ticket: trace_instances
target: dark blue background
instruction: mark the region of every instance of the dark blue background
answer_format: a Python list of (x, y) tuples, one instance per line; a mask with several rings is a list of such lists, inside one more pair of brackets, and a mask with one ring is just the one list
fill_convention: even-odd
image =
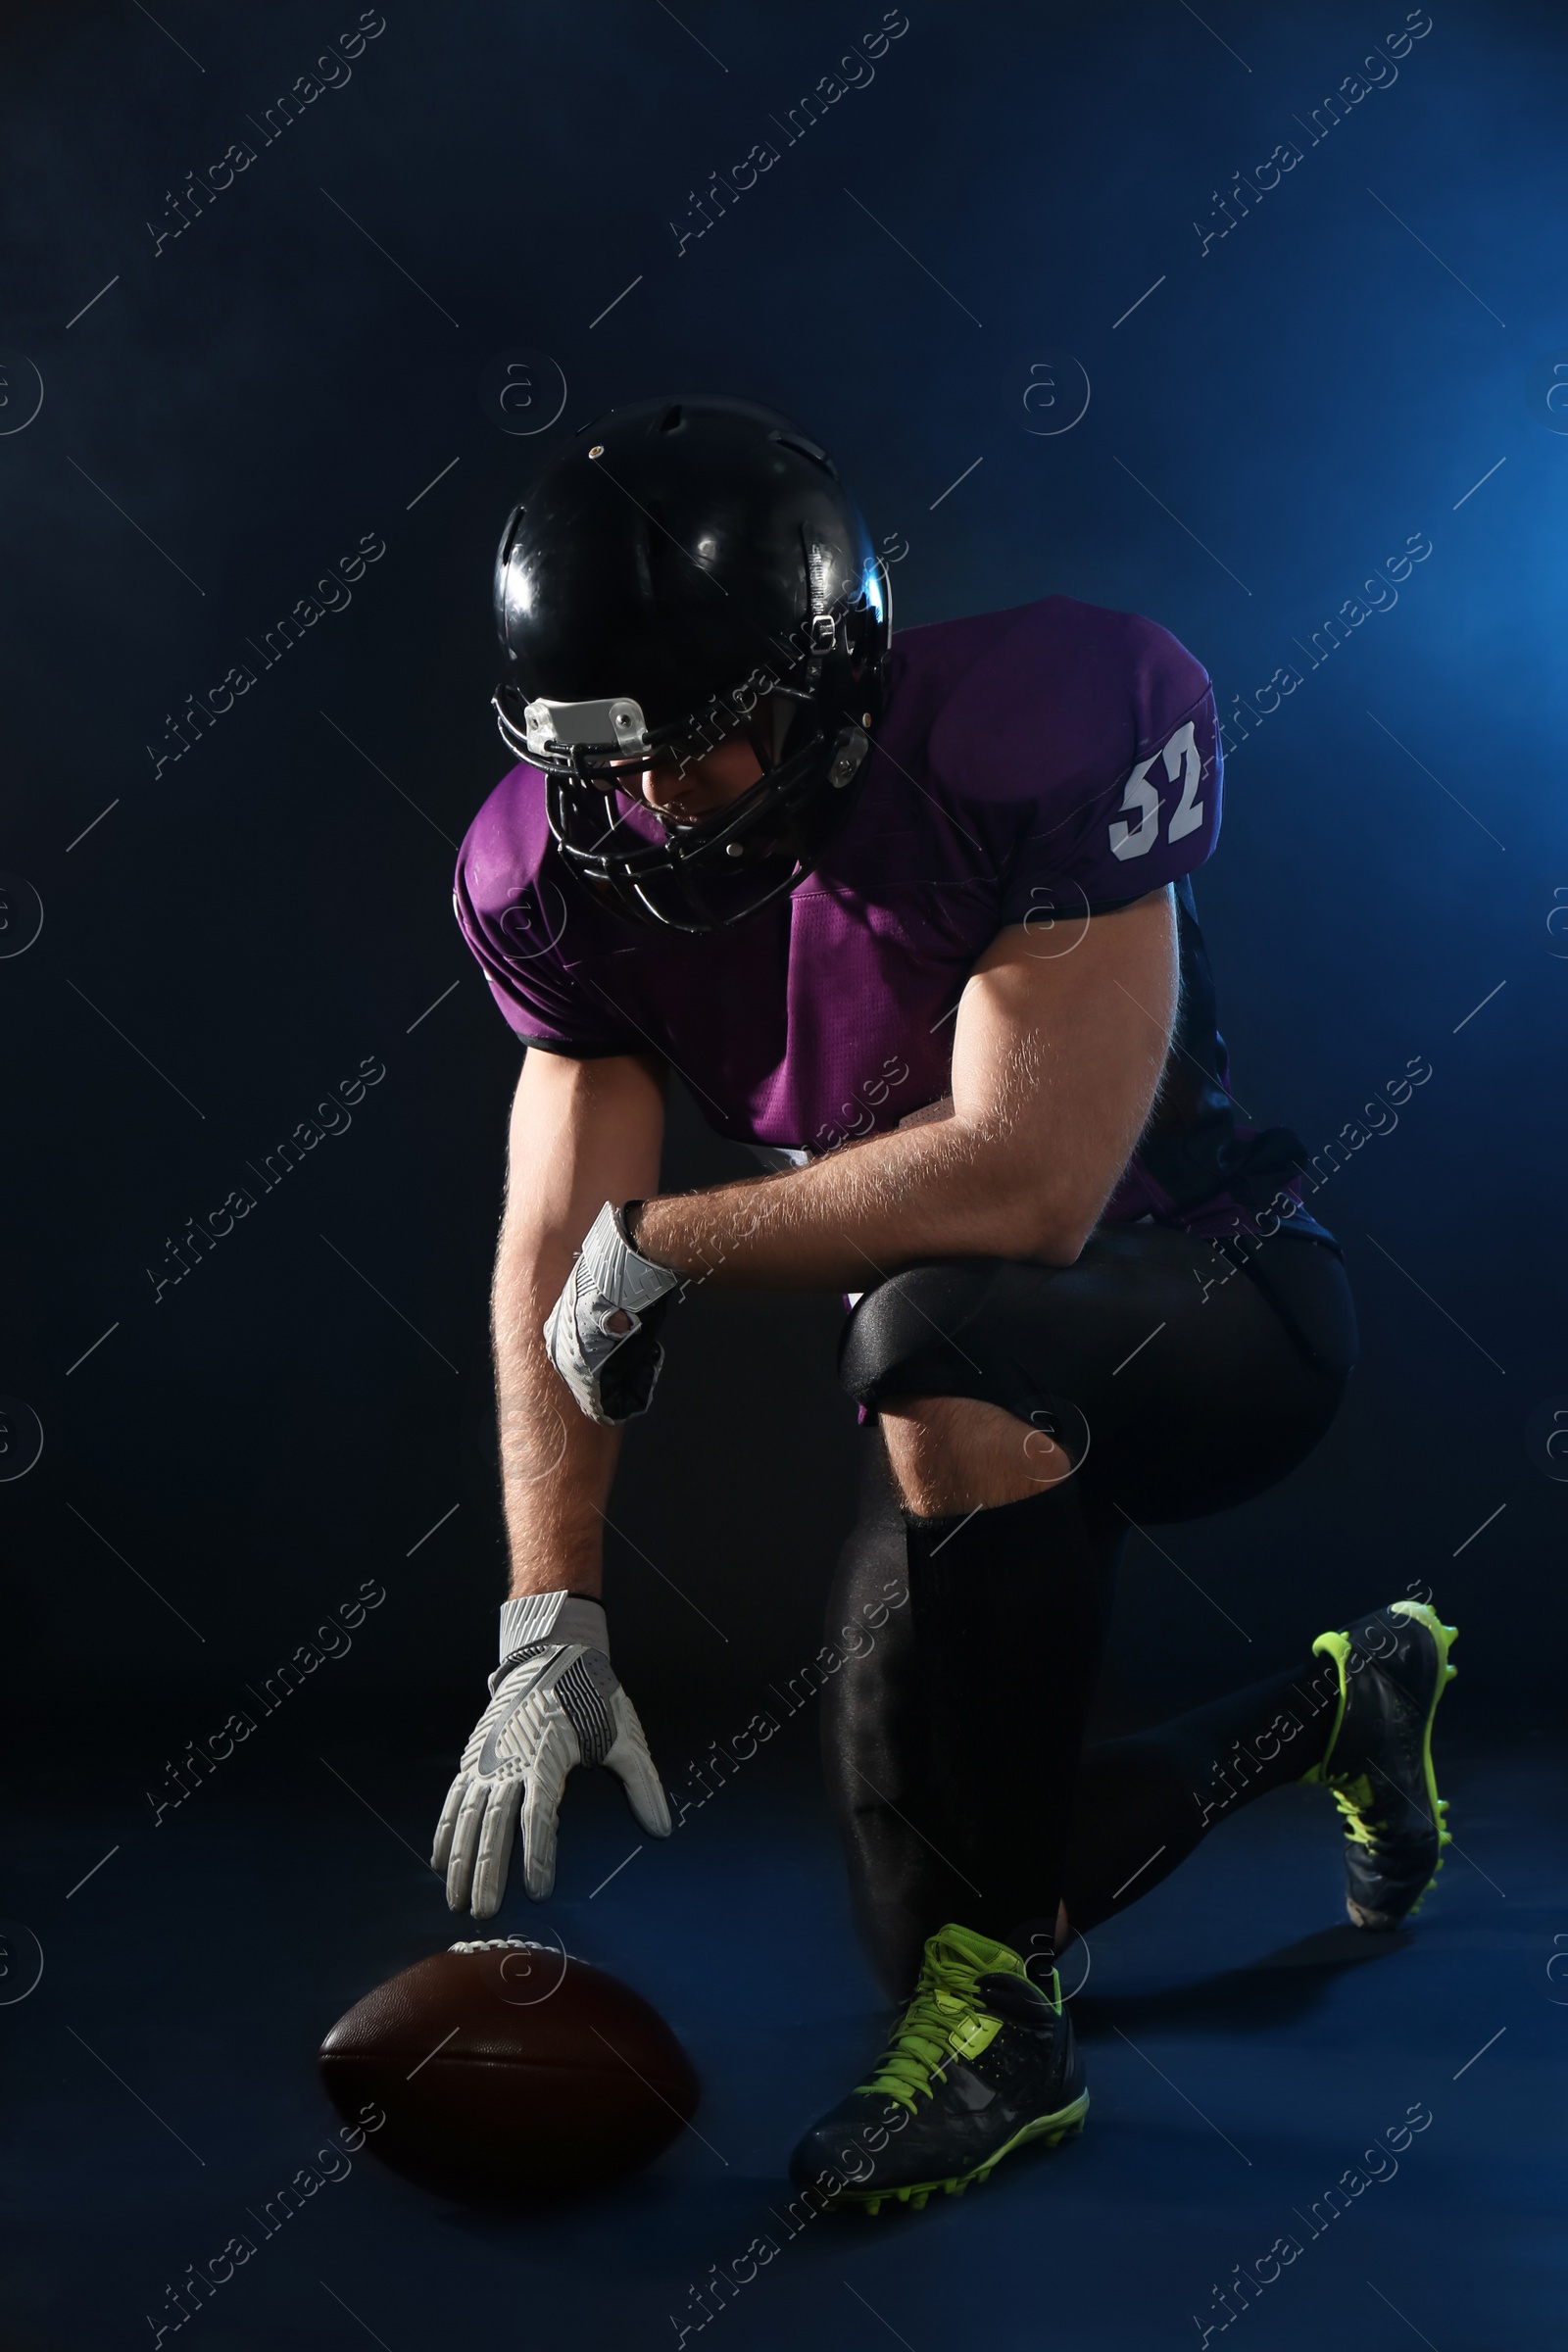
[[(43, 1458), (0, 1494), (6, 1560), (5, 1713), (19, 1767), (99, 1765), (29, 1853), (14, 1907), (94, 1975), (108, 1922), (134, 1915), (158, 1951), (170, 1823), (155, 1850), (140, 1791), (368, 1577), (387, 1600), (205, 1803), (281, 1836), (323, 1803), (304, 1762), (360, 1740), (400, 1833), (420, 1847), (489, 1661), (502, 1554), (488, 1427), (486, 1295), (514, 1048), (450, 918), (452, 849), (505, 762), (490, 715), (489, 563), (501, 522), (539, 455), (609, 402), (711, 387), (771, 402), (832, 447), (879, 540), (897, 533), (896, 624), (1065, 593), (1152, 614), (1209, 666), (1223, 715), (1291, 662), (1303, 680), (1233, 752), (1222, 849), (1198, 885), (1241, 1101), (1319, 1148), (1416, 1054), (1434, 1076), (1315, 1202), (1347, 1242), (1365, 1349), (1341, 1424), (1283, 1492), (1129, 1557), (1104, 1719), (1152, 1718), (1295, 1656), (1310, 1634), (1419, 1580), (1468, 1631), (1447, 1730), (1471, 1748), (1541, 1743), (1558, 1728), (1565, 1490), (1530, 1454), (1531, 1416), (1567, 1387), (1558, 1186), (1568, 941), (1547, 928), (1568, 865), (1561, 733), (1568, 441), (1528, 399), (1532, 368), (1568, 343), (1562, 158), (1568, 29), (1554, 8), (1443, 1), (1396, 74), (1312, 145), (1304, 122), (1406, 12), (1339, 5), (920, 6), (875, 68), (683, 255), (669, 226), (882, 17), (830, 7), (409, 5), (271, 145), (251, 125), (359, 11), (128, 4), (13, 11), (4, 39), (6, 425), (44, 385), (36, 420), (2, 438), (5, 869), (42, 898), (42, 934), (0, 967), (7, 1139), (0, 1389), (40, 1416)], [(608, 1574), (617, 1657), (670, 1774), (808, 1656), (854, 1485), (854, 1418), (832, 1382), (833, 1301), (728, 1296), (685, 1313), (657, 1413), (630, 1435)], [(201, 2225), (73, 2282), (57, 2183), (22, 2305), (62, 2343), (131, 2341), (154, 2281), (205, 2251)], [(145, 1269), (368, 1054), (387, 1073), (332, 1139), (158, 1305)], [(153, 772), (168, 725), (368, 531), (387, 553), (183, 760)], [(479, 403), (486, 363), (515, 349), (553, 356), (569, 390), (551, 432), (512, 439)], [(1072, 354), (1093, 386), (1083, 421), (1054, 438), (1024, 431), (1008, 370)], [(1434, 552), (1318, 668), (1298, 650), (1414, 533)], [(1188, 2327), (1185, 2283), (1120, 2310), (1118, 2282), (1080, 2340), (1140, 2343)], [(441, 1935), (445, 1916), (416, 1882), (395, 1951), (365, 1928), (341, 1999)], [(278, 1945), (338, 1929), (331, 1839), (271, 1920)], [(256, 162), (156, 255), (169, 194), (243, 137)], [(1222, 241), (1214, 195), (1293, 138), (1302, 160)], [(739, 1163), (680, 1109), (664, 1181), (705, 1182)], [(1240, 2219), (1196, 2266), (1206, 2277), (1252, 2250)], [(125, 1847), (67, 1913), (64, 1890), (120, 1833)], [(297, 1954), (303, 2034), (329, 2012)], [(806, 1753), (791, 1804), (821, 1831)], [(489, 2288), (460, 2309), (525, 2318)]]

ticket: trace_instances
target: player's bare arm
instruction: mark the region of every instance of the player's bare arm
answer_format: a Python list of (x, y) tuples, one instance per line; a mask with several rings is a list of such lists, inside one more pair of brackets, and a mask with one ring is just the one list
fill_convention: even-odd
[(981, 956), (959, 1001), (953, 1057), (951, 1115), (854, 1143), (797, 1171), (642, 1202), (627, 1227), (640, 1252), (679, 1273), (729, 1287), (861, 1291), (899, 1267), (940, 1254), (992, 1255), (1066, 1265), (1076, 1259), (1130, 1157), (1154, 1099), (1172, 1032), (1178, 982), (1174, 919), (1168, 889), (1084, 922), (1072, 951), (1049, 956), (1023, 925), (1004, 931)]
[(511, 1549), (513, 1595), (564, 1587), (595, 1596), (600, 1592), (603, 1514), (620, 1443), (620, 1429), (596, 1424), (574, 1408), (545, 1351), (542, 1327), (602, 1200), (631, 1197), (656, 1189), (664, 1120), (663, 1073), (649, 1059), (617, 1056), (580, 1060), (535, 1051), (524, 1058), (510, 1116), (506, 1196), (492, 1292), (492, 1320), (504, 1506)]
[(487, 1918), (499, 1907), (519, 1827), (527, 1890), (540, 1900), (554, 1885), (557, 1810), (565, 1776), (580, 1763), (604, 1763), (620, 1777), (639, 1824), (653, 1835), (668, 1835), (669, 1813), (635, 1712), (612, 1670), (600, 1590), (601, 1530), (620, 1434), (574, 1411), (542, 1348), (543, 1314), (572, 1259), (576, 1236), (606, 1188), (656, 1182), (663, 1122), (662, 1074), (645, 1059), (568, 1060), (540, 1053), (527, 1055), (512, 1108), (506, 1203), (493, 1289), (494, 1345), (504, 1497), (513, 1567), (491, 1697), (464, 1756), (438, 1825), (432, 1860), (446, 1876), (449, 1903)]

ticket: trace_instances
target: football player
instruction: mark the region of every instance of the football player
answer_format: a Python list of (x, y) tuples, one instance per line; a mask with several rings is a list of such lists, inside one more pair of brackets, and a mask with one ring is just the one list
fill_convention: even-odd
[[(1263, 1493), (1305, 1458), (1335, 1418), (1357, 1348), (1341, 1249), (1303, 1205), (1298, 1139), (1237, 1119), (1192, 883), (1220, 826), (1221, 764), (1208, 676), (1162, 627), (1062, 596), (891, 635), (887, 575), (829, 456), (780, 416), (738, 400), (701, 396), (616, 409), (559, 450), (506, 524), (494, 583), (506, 670), (495, 705), (514, 763), (480, 810), (459, 859), (457, 914), (502, 1011), (527, 1049), (514, 1100), (493, 1310), (504, 1487), (514, 1571), (490, 1695), (446, 1802), (433, 1854), (453, 1908), (496, 1912), (519, 1817), (526, 1891), (550, 1893), (562, 1783), (580, 1762), (616, 1771), (645, 1831), (667, 1835), (670, 1816), (635, 1712), (610, 1662), (600, 1541), (622, 1423), (650, 1405), (668, 1307), (691, 1283), (846, 1294), (839, 1372), (866, 1426), (864, 1494), (828, 1612), (846, 1650), (823, 1694), (824, 1752), (861, 1936), (898, 2015), (882, 2057), (795, 2151), (796, 2180), (869, 2206), (963, 2188), (1022, 2142), (1076, 2132), (1089, 2104), (1054, 1959), (1063, 1940), (1139, 1898), (1233, 1810), (1286, 1782), (1324, 1783), (1346, 1815), (1349, 1916), (1371, 1931), (1396, 1926), (1431, 1882), (1446, 1838), (1430, 1738), (1453, 1636), (1424, 1600), (1400, 1600), (1319, 1637), (1291, 1669), (1143, 1734), (1081, 1752), (1121, 1552), (1132, 1527), (1206, 1515)], [(757, 1177), (677, 1196), (658, 1191), (666, 1077), (676, 1070), (716, 1132), (756, 1148)]]

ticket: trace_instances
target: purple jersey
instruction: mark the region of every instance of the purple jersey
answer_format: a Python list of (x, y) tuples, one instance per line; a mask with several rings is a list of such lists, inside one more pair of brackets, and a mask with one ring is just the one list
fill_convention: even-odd
[(950, 1092), (954, 1014), (976, 958), (1004, 927), (1024, 924), (1049, 956), (1072, 938), (1076, 920), (1176, 883), (1183, 985), (1181, 1023), (1159, 1113), (1104, 1213), (1228, 1230), (1289, 1181), (1304, 1152), (1286, 1130), (1257, 1135), (1233, 1120), (1203, 945), (1187, 878), (1212, 852), (1220, 820), (1221, 763), (1208, 675), (1172, 636), (1151, 620), (1057, 596), (1014, 610), (900, 631), (889, 656), (883, 714), (855, 806), (804, 884), (732, 930), (695, 938), (643, 929), (596, 902), (566, 869), (548, 828), (543, 774), (520, 763), (490, 794), (462, 847), (455, 889), (459, 920), (507, 1020), (526, 1044), (580, 1057), (654, 1051), (681, 1075), (713, 1130), (741, 1143), (816, 1155), (898, 1121)]

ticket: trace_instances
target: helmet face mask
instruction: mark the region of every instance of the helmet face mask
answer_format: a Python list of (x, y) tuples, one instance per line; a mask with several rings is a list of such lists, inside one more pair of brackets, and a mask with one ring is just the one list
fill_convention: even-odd
[(686, 813), (650, 805), (642, 789), (642, 777), (656, 760), (680, 773), (717, 748), (710, 736), (674, 735), (641, 755), (574, 744), (527, 754), (545, 768), (550, 827), (564, 855), (591, 891), (632, 918), (662, 929), (698, 934), (733, 927), (803, 882), (850, 802), (869, 745), (863, 727), (847, 724), (827, 746), (809, 704), (792, 714), (778, 757), (775, 729), (741, 720), (721, 742), (746, 741), (760, 770), (756, 780), (723, 805)]
[[(638, 923), (694, 935), (729, 928), (800, 886), (855, 799), (876, 718), (889, 635), (886, 583), (859, 516), (825, 454), (770, 411), (707, 397), (611, 413), (560, 453), (509, 522), (496, 562), (496, 617), (512, 669), (493, 701), (507, 746), (545, 773), (549, 822), (563, 858), (594, 896)], [(721, 806), (683, 810), (644, 796), (643, 776), (681, 776), (720, 747), (744, 741), (760, 772)]]

